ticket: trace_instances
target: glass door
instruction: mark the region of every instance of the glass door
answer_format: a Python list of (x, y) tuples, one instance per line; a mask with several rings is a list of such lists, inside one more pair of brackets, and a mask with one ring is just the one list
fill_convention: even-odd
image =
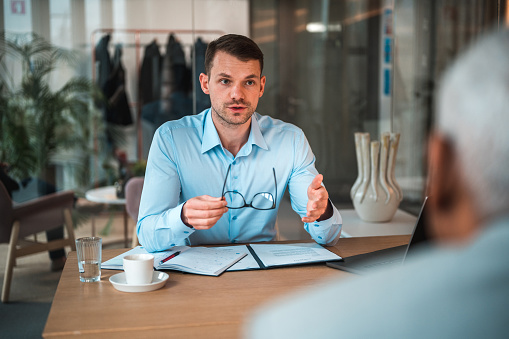
[(334, 0), (259, 0), (250, 2), (251, 24), (251, 36), (260, 46), (265, 55), (266, 90), (257, 111), (293, 123), (303, 129), (317, 158), (316, 167), (325, 176), (325, 183), (335, 204), (350, 204), (350, 190), (357, 176), (357, 166), (354, 142), (354, 132), (369, 132), (372, 140), (379, 139), (382, 132), (390, 131), (401, 133), (396, 168), (396, 178), (403, 190), (404, 200), (401, 206), (415, 210), (420, 204), (425, 193), (426, 173), (426, 137), (433, 123), (434, 90), (444, 69), (471, 40), (485, 30), (505, 24), (506, 3), (494, 0), (445, 0), (430, 2), (410, 0), (366, 0), (356, 1)]

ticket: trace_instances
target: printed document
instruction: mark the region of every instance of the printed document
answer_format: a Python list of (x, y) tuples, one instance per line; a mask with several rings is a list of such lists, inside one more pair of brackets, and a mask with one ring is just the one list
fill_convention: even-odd
[(243, 245), (220, 247), (220, 249), (246, 253), (246, 256), (226, 270), (229, 271), (250, 270), (255, 269), (302, 264), (342, 260), (343, 259), (339, 256), (316, 243), (296, 243), (294, 244), (257, 244)]
[[(123, 270), (123, 257), (133, 254), (150, 254), (154, 255), (154, 268), (160, 270), (167, 269), (180, 271), (197, 274), (218, 276), (228, 268), (247, 255), (242, 251), (222, 250), (219, 248), (209, 247), (211, 248), (201, 247), (175, 246), (171, 250), (159, 252), (149, 253), (142, 246), (138, 246), (101, 264), (101, 268), (106, 269), (114, 269)], [(180, 250), (180, 254), (163, 263), (161, 262), (176, 252)]]

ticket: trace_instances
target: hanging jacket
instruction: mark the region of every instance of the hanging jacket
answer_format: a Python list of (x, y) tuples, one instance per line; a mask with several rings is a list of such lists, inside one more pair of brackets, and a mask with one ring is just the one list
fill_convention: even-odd
[(161, 120), (165, 121), (178, 119), (184, 116), (192, 113), (192, 109), (191, 102), (188, 95), (190, 89), (191, 77), (191, 73), (186, 65), (185, 54), (181, 44), (176, 39), (174, 35), (170, 33), (166, 48), (166, 53), (163, 59), (162, 74), (161, 99), (161, 109), (160, 113), (162, 114)]
[(97, 71), (98, 69), (96, 81), (102, 91), (106, 83), (111, 72), (112, 67), (111, 62), (110, 55), (108, 49), (109, 42), (111, 38), (110, 34), (103, 36), (96, 46), (95, 51), (95, 59), (97, 66)]
[(146, 46), (140, 72), (139, 87), (140, 85), (140, 96), (139, 100), (143, 106), (144, 105), (153, 101), (156, 101), (160, 99), (161, 83), (161, 55), (156, 41), (155, 40)]
[(104, 87), (103, 91), (107, 100), (106, 115), (106, 121), (113, 124), (122, 125), (129, 125), (133, 123), (130, 107), (125, 84), (125, 70), (121, 60), (122, 52), (122, 48), (120, 44), (115, 45), (115, 52), (112, 64), (112, 70)]
[(197, 114), (210, 107), (211, 107), (211, 104), (209, 95), (204, 93), (202, 89), (200, 84), (199, 77), (201, 73), (205, 73), (205, 55), (208, 44), (203, 42), (201, 38), (197, 38), (194, 47), (194, 56), (193, 60), (195, 64), (195, 75), (194, 88), (196, 104), (196, 110), (195, 114)]

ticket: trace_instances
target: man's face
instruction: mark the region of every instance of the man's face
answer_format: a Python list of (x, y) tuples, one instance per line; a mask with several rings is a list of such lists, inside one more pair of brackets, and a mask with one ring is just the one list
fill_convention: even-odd
[(251, 60), (244, 62), (231, 55), (220, 51), (215, 54), (209, 76), (201, 73), (200, 78), (201, 87), (205, 94), (209, 94), (211, 102), (213, 115), (220, 124), (229, 126), (240, 125), (249, 122), (252, 115), (255, 111), (258, 103), (259, 98), (263, 95), (265, 82), (265, 76), (261, 77), (260, 64), (258, 60)]

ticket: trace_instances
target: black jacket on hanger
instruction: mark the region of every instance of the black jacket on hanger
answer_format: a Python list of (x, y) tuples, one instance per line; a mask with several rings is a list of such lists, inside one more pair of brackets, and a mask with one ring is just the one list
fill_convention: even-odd
[(161, 109), (160, 114), (162, 115), (157, 123), (178, 119), (186, 115), (192, 114), (192, 102), (189, 98), (188, 94), (190, 89), (191, 79), (191, 73), (186, 65), (185, 54), (181, 44), (177, 40), (173, 34), (169, 34), (166, 50), (166, 53), (163, 59), (161, 93)]
[(144, 56), (141, 67), (139, 83), (140, 89), (140, 101), (142, 105), (155, 101), (160, 99), (161, 85), (161, 55), (156, 41), (154, 39), (145, 49)]
[(103, 90), (106, 83), (110, 74), (112, 68), (111, 63), (110, 55), (108, 49), (109, 42), (110, 42), (111, 37), (108, 33), (108, 35), (103, 36), (96, 46), (95, 51), (95, 59), (98, 66), (97, 83), (101, 90)]
[(201, 73), (205, 73), (205, 54), (208, 44), (204, 42), (198, 37), (194, 45), (194, 56), (193, 60), (195, 64), (195, 76), (194, 87), (196, 102), (196, 114), (197, 114), (210, 107), (211, 107), (210, 99), (209, 95), (204, 93), (201, 88), (199, 77)]
[(122, 52), (122, 48), (120, 44), (115, 45), (115, 52), (112, 65), (112, 70), (104, 87), (104, 94), (107, 100), (106, 115), (106, 121), (113, 124), (122, 125), (129, 125), (133, 123), (129, 102), (125, 86), (125, 70), (121, 60)]
[(166, 48), (166, 53), (163, 58), (162, 71), (162, 79), (161, 98), (168, 98), (170, 93), (177, 91), (188, 91), (189, 79), (187, 78), (188, 72), (186, 65), (185, 54), (180, 42), (178, 42), (173, 34), (170, 34), (168, 40)]

